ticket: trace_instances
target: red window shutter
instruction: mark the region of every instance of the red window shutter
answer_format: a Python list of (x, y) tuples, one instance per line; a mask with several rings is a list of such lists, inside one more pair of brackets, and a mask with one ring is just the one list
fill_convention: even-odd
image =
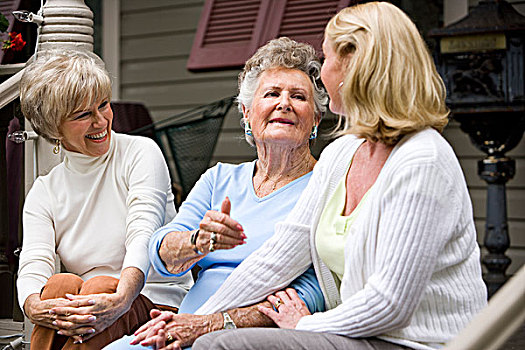
[(188, 70), (196, 70), (239, 67), (253, 54), (259, 45), (261, 31), (264, 26), (264, 22), (270, 9), (271, 0), (206, 0), (187, 65)]
[(320, 52), (324, 36), (324, 30), (329, 20), (340, 10), (356, 2), (351, 0), (326, 0), (322, 1), (314, 0), (288, 0), (284, 1), (279, 1), (282, 5), (281, 13), (276, 13), (272, 23), (268, 23), (268, 28), (276, 28), (269, 39), (286, 36), (300, 42), (305, 42), (311, 44), (314, 48)]
[(329, 19), (343, 8), (358, 1), (355, 0), (206, 0), (187, 65), (188, 70), (204, 70), (242, 67), (247, 59), (255, 52), (257, 48), (274, 38), (282, 36), (288, 36), (295, 40), (312, 44), (317, 50), (321, 49), (324, 29)]
[[(20, 0), (0, 0), (0, 12), (6, 17), (9, 22), (9, 26), (4, 34), (0, 35), (0, 46), (3, 39), (8, 39), (8, 34), (13, 28), (15, 20), (14, 16), (12, 15), (12, 11), (18, 10), (20, 5)], [(1, 63), (4, 55), (4, 51), (0, 49), (0, 63)]]

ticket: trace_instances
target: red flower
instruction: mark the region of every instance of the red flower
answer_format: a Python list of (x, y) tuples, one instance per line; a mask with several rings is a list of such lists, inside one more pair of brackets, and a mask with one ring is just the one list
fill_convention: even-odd
[(2, 51), (3, 50), (5, 51), (10, 50), (17, 51), (21, 51), (22, 49), (26, 44), (26, 42), (22, 39), (22, 35), (19, 33), (14, 32), (10, 32), (9, 35), (9, 39), (3, 41)]

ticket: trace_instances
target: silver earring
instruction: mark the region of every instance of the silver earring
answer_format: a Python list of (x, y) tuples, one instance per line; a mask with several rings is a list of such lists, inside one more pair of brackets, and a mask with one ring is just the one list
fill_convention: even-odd
[(312, 140), (317, 138), (318, 128), (318, 126), (316, 125), (314, 125), (311, 132), (309, 139)]

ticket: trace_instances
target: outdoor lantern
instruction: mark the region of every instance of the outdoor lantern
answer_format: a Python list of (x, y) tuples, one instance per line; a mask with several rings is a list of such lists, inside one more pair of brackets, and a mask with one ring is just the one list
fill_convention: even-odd
[(524, 70), (524, 49), (525, 17), (520, 15), (507, 1), (493, 1), (482, 1), (464, 18), (443, 28), (431, 30), (430, 36), (439, 40), (439, 50), (436, 55), (437, 67), (447, 87), (447, 104), (451, 108), (452, 118), (459, 122), (462, 131), (468, 133), (473, 144), (487, 155), (483, 160), (478, 161), (478, 174), (487, 184), (487, 208), (484, 244), (489, 253), (481, 259), (488, 272), (484, 276), (490, 297), (506, 280), (505, 271), (512, 261), (504, 254), (510, 245), (507, 221), (505, 184), (515, 174), (515, 161), (504, 155), (518, 144), (522, 137), (525, 127)]

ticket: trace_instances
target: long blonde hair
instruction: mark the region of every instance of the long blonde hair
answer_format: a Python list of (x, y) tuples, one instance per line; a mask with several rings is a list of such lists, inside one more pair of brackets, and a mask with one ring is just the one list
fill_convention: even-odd
[(428, 127), (432, 127), (440, 131), (447, 125), (449, 111), (445, 104), (446, 91), (443, 82), (436, 69), (427, 47), (413, 22), (398, 8), (386, 2), (372, 2), (343, 9), (328, 22), (325, 33), (325, 38), (330, 41), (346, 72), (340, 92), (345, 115), (339, 118), (340, 131), (336, 134), (355, 134), (375, 142), (379, 141), (388, 144), (395, 144), (403, 135)]

